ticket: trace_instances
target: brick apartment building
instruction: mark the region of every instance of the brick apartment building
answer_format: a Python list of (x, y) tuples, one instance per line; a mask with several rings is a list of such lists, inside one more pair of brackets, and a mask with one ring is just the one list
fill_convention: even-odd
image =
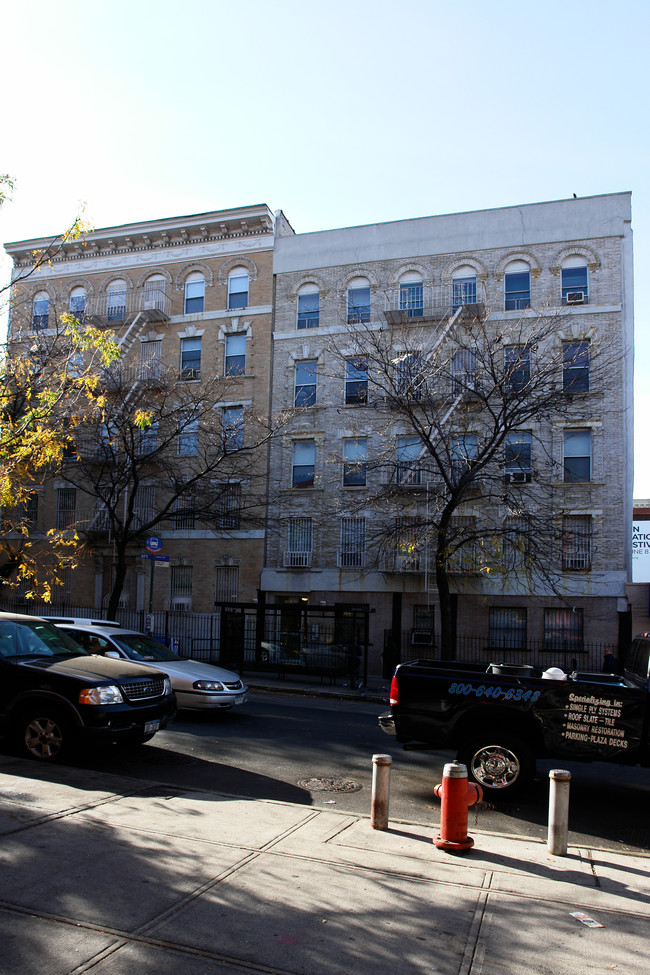
[[(139, 379), (152, 361), (172, 366), (179, 384), (203, 384), (216, 376), (229, 380), (226, 398), (214, 404), (230, 425), (256, 412), (285, 417), (285, 426), (256, 456), (266, 479), (265, 519), (238, 521), (234, 510), (244, 505), (250, 475), (228, 474), (233, 487), (225, 518), (209, 524), (173, 515), (155, 530), (170, 558), (169, 576), (156, 575), (155, 607), (210, 611), (216, 601), (252, 602), (259, 594), (296, 620), (302, 607), (325, 608), (342, 617), (354, 610), (368, 618), (369, 668), (376, 673), (417, 644), (435, 645), (441, 621), (431, 535), (419, 530), (441, 497), (440, 479), (410, 422), (429, 405), (441, 415), (450, 440), (450, 469), (470, 465), (486, 432), (480, 406), (482, 341), (487, 337), (493, 371), (510, 369), (521, 389), (543, 360), (556, 362), (554, 410), (507, 431), (486, 472), (455, 508), (453, 524), (472, 525), (476, 538), (449, 563), (457, 639), (476, 638), (482, 650), (518, 651), (535, 646), (567, 661), (592, 642), (617, 644), (631, 566), (633, 287), (630, 194), (623, 193), (295, 235), (283, 215), (258, 206), (110, 228), (91, 233), (84, 244), (72, 242), (38, 273), (18, 284), (9, 338), (46, 331), (60, 311), (69, 309), (115, 331)], [(493, 572), (495, 525), (542, 507), (553, 532), (535, 542), (545, 569)], [(112, 538), (97, 531), (86, 534), (93, 551), (63, 588), (76, 605), (106, 606), (113, 561)], [(39, 487), (37, 532), (81, 506), (68, 484), (56, 479)], [(392, 408), (364, 342), (388, 349), (399, 389), (412, 388), (407, 411)], [(141, 540), (131, 548), (123, 605), (146, 607), (148, 581)], [(48, 244), (44, 238), (5, 245), (19, 278), (33, 251)], [(446, 385), (419, 379), (461, 333), (464, 343), (446, 359)], [(401, 538), (384, 545), (378, 530), (389, 523), (400, 524)], [(163, 488), (152, 473), (146, 504), (154, 505)], [(545, 337), (538, 348), (529, 337), (537, 326)], [(182, 465), (187, 433), (177, 455)]]

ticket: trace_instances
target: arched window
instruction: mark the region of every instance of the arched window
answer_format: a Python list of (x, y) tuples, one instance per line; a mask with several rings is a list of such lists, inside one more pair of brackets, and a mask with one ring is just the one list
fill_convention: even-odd
[(505, 270), (505, 310), (519, 310), (529, 308), (531, 303), (531, 285), (530, 266), (523, 261), (514, 261), (509, 264)]
[(153, 274), (147, 278), (144, 284), (144, 297), (143, 306), (144, 310), (165, 310), (165, 292), (166, 278), (161, 274)]
[(370, 284), (366, 278), (358, 277), (349, 282), (347, 293), (347, 321), (351, 324), (369, 322), (371, 317), (370, 300)]
[(33, 300), (32, 323), (34, 329), (37, 330), (47, 329), (49, 322), (49, 296), (47, 292), (41, 291), (36, 294)]
[(399, 290), (399, 309), (406, 311), (408, 318), (423, 317), (423, 282), (421, 276), (415, 272), (409, 272), (400, 277)]
[(85, 319), (86, 297), (86, 289), (82, 286), (76, 286), (70, 291), (69, 306), (69, 311), (82, 325)]
[(319, 326), (319, 291), (315, 284), (309, 283), (302, 286), (298, 291), (297, 310), (297, 328), (301, 329), (314, 328)]
[(249, 274), (246, 268), (242, 267), (237, 267), (230, 272), (228, 278), (228, 309), (235, 309), (248, 307), (249, 302)]
[(106, 316), (109, 321), (124, 321), (126, 314), (126, 310), (128, 287), (127, 282), (122, 279), (116, 279), (111, 281), (107, 288)]
[(561, 272), (562, 278), (561, 284), (562, 290), (562, 304), (588, 304), (588, 270), (587, 263), (584, 257), (576, 255), (567, 259), (563, 263)]
[(473, 267), (465, 265), (456, 269), (452, 276), (452, 306), (456, 308), (462, 305), (469, 304), (475, 304), (477, 300), (477, 280), (476, 273)]
[(196, 271), (189, 274), (185, 283), (184, 310), (184, 314), (193, 314), (203, 312), (204, 308), (205, 290), (205, 279), (201, 272)]

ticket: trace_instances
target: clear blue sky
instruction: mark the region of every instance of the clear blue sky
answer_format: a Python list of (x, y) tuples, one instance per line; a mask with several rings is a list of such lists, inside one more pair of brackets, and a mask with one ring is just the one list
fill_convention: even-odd
[(240, 4), (218, 0), (110, 0), (30, 0), (0, 14), (4, 92), (4, 129), (0, 168), (18, 181), (13, 201), (0, 212), (0, 241), (52, 234), (69, 225), (82, 201), (94, 227), (263, 202), (285, 212), (297, 232), (410, 217), (631, 190), (635, 233), (637, 424), (635, 497), (650, 498), (650, 342), (644, 270), (650, 262), (649, 128), (648, 124), (650, 1), (578, 0), (529, 4), (507, 0), (445, 0), (331, 0), (325, 5), (296, 0), (253, 0)]

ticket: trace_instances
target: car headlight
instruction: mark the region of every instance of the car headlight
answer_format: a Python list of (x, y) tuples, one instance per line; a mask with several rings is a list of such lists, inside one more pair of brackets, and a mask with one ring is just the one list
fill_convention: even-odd
[(123, 696), (118, 686), (112, 685), (93, 688), (87, 688), (80, 691), (79, 698), (79, 704), (100, 705), (120, 704), (123, 703)]
[(172, 693), (172, 688), (171, 681), (169, 677), (164, 677), (164, 695), (168, 695)]
[(210, 691), (224, 691), (224, 685), (218, 681), (200, 680), (193, 683), (193, 688), (197, 690)]

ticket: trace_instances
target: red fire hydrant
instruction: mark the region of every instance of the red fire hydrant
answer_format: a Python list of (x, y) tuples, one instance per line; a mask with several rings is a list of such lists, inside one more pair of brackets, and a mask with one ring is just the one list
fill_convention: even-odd
[(440, 833), (433, 841), (438, 848), (451, 852), (465, 852), (474, 845), (474, 839), (467, 834), (468, 818), (468, 808), (483, 798), (483, 790), (478, 784), (468, 782), (467, 766), (455, 761), (444, 766), (442, 783), (434, 786), (434, 792), (441, 800), (441, 818)]

